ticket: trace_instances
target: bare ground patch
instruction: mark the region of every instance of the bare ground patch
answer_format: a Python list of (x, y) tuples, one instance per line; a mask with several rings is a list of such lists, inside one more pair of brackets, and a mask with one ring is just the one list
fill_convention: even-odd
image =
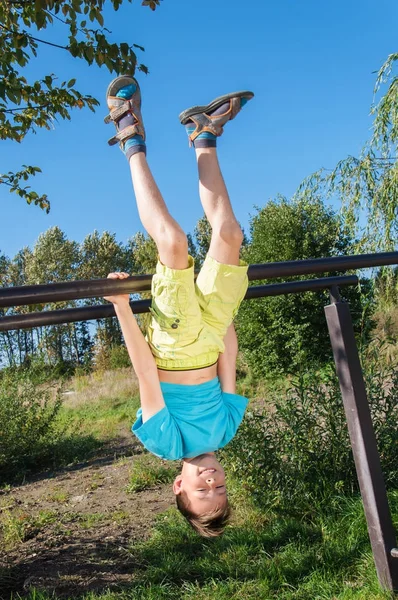
[(122, 587), (131, 583), (139, 566), (133, 560), (128, 548), (131, 543), (148, 537), (156, 515), (175, 503), (170, 484), (156, 486), (135, 494), (128, 494), (125, 490), (134, 461), (140, 460), (141, 447), (133, 445), (130, 436), (108, 444), (105, 450), (85, 462), (52, 474), (46, 473), (23, 485), (0, 491), (0, 517), (9, 529), (3, 527), (3, 541), (0, 551), (0, 599), (7, 600), (15, 593), (22, 594), (32, 587), (56, 593), (60, 597), (76, 597), (88, 591)]

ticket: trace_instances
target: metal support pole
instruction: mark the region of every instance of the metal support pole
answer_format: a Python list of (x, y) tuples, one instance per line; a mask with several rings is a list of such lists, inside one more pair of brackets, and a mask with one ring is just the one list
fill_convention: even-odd
[(325, 313), (344, 405), (359, 484), (364, 506), (370, 540), (379, 581), (382, 587), (389, 590), (398, 590), (398, 560), (394, 551), (396, 547), (396, 539), (391, 517), (370, 411), (349, 308), (347, 303), (341, 302), (337, 288), (331, 288), (331, 304), (325, 307)]

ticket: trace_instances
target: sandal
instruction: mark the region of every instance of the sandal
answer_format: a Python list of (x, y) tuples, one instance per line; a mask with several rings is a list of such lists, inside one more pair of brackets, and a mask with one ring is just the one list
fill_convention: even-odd
[[(116, 135), (109, 139), (108, 144), (112, 146), (119, 143), (123, 150), (126, 139), (139, 135), (145, 140), (145, 131), (142, 119), (141, 110), (141, 95), (139, 85), (135, 78), (127, 75), (123, 75), (114, 79), (108, 87), (106, 94), (106, 99), (110, 114), (103, 120), (107, 123), (114, 122), (117, 131)], [(132, 84), (137, 87), (130, 99), (120, 98), (116, 96), (117, 92), (122, 88)], [(131, 115), (133, 123), (119, 130), (119, 121), (126, 116)]]
[[(197, 126), (193, 133), (188, 136), (192, 143), (199, 134), (207, 131), (216, 136), (220, 136), (223, 132), (223, 125), (230, 120), (234, 119), (242, 107), (241, 100), (244, 99), (247, 101), (254, 97), (253, 92), (247, 91), (239, 91), (220, 96), (205, 106), (195, 106), (187, 109), (180, 113), (179, 118), (181, 124), (186, 125), (190, 120)], [(229, 109), (223, 114), (211, 115), (210, 113), (229, 101)]]

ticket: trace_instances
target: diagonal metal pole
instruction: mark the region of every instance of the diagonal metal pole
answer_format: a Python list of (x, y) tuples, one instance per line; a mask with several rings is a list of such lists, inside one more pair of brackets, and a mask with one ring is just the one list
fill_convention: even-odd
[(360, 489), (363, 501), (369, 535), (379, 581), (382, 587), (389, 590), (398, 590), (398, 553), (396, 549), (396, 539), (391, 517), (370, 411), (348, 303), (341, 302), (337, 286), (331, 289), (331, 304), (325, 307), (325, 312), (337, 373), (339, 380)]

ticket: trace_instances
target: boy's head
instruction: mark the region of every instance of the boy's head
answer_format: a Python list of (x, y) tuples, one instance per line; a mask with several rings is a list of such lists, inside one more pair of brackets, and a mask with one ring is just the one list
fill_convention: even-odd
[(176, 495), (177, 507), (196, 531), (204, 537), (214, 537), (222, 534), (227, 523), (230, 512), (227, 495), (224, 470), (213, 453), (207, 453), (193, 458), (184, 460), (181, 474), (176, 477), (173, 486), (173, 490)]

